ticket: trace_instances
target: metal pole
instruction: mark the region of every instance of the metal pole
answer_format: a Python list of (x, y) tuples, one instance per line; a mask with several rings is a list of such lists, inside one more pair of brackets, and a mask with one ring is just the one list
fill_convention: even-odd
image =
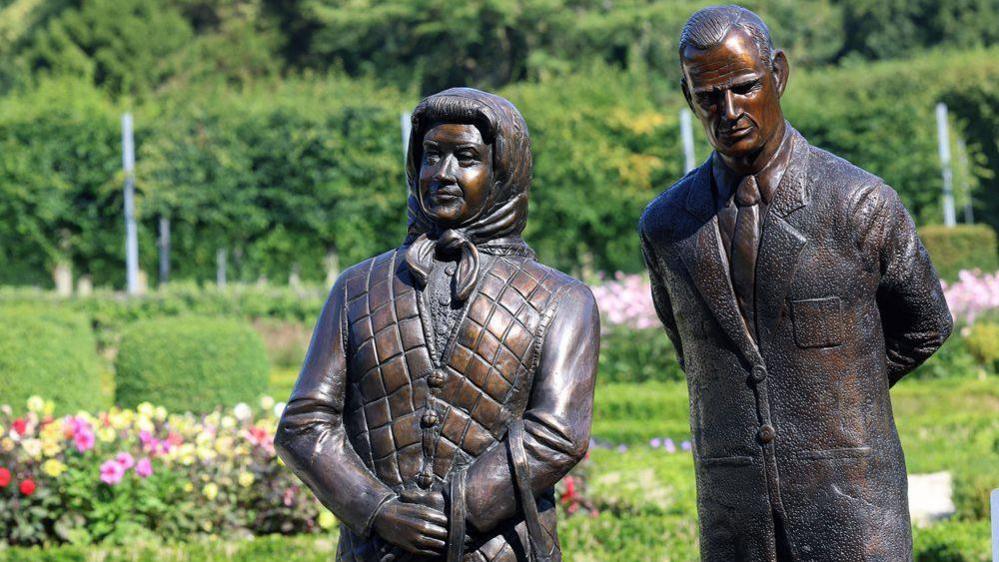
[(159, 247), (160, 251), (159, 270), (159, 282), (161, 286), (167, 284), (169, 280), (170, 268), (170, 220), (165, 216), (161, 216), (159, 220)]
[(692, 116), (690, 110), (685, 108), (680, 110), (680, 120), (682, 141), (684, 149), (685, 159), (685, 173), (693, 170), (696, 166), (692, 128)]
[(962, 193), (965, 201), (964, 208), (964, 218), (966, 224), (974, 224), (973, 202), (970, 185), (968, 179), (970, 172), (971, 174), (966, 145), (962, 136), (959, 136), (957, 140), (960, 164), (960, 168), (962, 172), (960, 177)]
[(992, 536), (993, 562), (999, 562), (999, 489), (991, 491), (991, 512)]
[(407, 112), (402, 112), (400, 117), (402, 136), (402, 142), (404, 163), (408, 156), (408, 147), (411, 130), (411, 113)]
[(936, 107), (939, 153), (942, 167), (943, 187), (943, 198), (944, 222), (947, 227), (953, 227), (956, 223), (955, 206), (952, 183), (953, 179), (947, 115), (947, 106), (943, 103), (938, 103)]
[(122, 130), (123, 164), (125, 175), (124, 207), (126, 228), (126, 258), (127, 292), (130, 296), (139, 293), (137, 228), (135, 218), (135, 200), (134, 185), (135, 181), (134, 168), (135, 163), (132, 114), (127, 113), (122, 116)]
[(224, 289), (227, 285), (227, 252), (225, 248), (219, 248), (217, 251), (217, 286)]

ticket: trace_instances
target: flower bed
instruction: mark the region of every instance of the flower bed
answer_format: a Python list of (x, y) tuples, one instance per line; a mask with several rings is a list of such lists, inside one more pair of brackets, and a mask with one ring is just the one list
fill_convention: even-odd
[[(614, 277), (593, 287), (593, 292), (605, 322), (614, 325), (623, 325), (638, 329), (660, 327), (653, 304), (649, 282), (646, 276), (638, 274), (626, 274), (618, 272)], [(982, 314), (999, 310), (999, 273), (983, 273), (978, 270), (963, 270), (958, 275), (958, 280), (951, 284), (942, 281), (946, 300), (956, 320), (971, 324)]]
[(201, 416), (171, 413), (145, 402), (133, 410), (116, 408), (94, 415), (85, 412), (54, 419), (52, 403), (32, 396), (26, 415), (16, 416), (8, 405), (0, 409), (0, 541), (13, 545), (108, 542), (120, 543), (143, 538), (186, 540), (198, 534), (255, 535), (273, 533), (308, 533), (331, 527), (336, 521), (277, 459), (273, 446), (273, 430), (283, 405), (265, 397), (255, 409), (245, 404)]
[[(145, 402), (133, 410), (116, 408), (94, 415), (85, 412), (53, 418), (54, 404), (33, 396), (24, 415), (15, 416), (10, 406), (0, 406), (0, 541), (12, 546), (107, 543), (132, 545), (144, 541), (190, 541), (201, 535), (244, 537), (276, 533), (301, 534), (330, 529), (337, 521), (275, 456), (272, 433), (284, 405), (264, 396), (256, 409), (244, 404), (202, 416), (174, 414)], [(589, 496), (587, 480), (592, 466), (588, 457), (557, 485), (557, 494), (564, 517), (577, 513), (598, 516), (601, 506)], [(658, 436), (649, 441), (649, 448), (668, 454), (689, 454), (691, 443)], [(596, 439), (590, 447), (627, 453), (630, 447)]]

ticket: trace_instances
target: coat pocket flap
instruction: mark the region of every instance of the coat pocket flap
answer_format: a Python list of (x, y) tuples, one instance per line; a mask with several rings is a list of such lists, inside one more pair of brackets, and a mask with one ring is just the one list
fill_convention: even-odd
[(791, 300), (791, 314), (795, 341), (800, 348), (814, 348), (833, 347), (842, 344), (842, 305), (839, 297), (832, 296), (822, 298)]
[(800, 460), (817, 460), (840, 459), (865, 458), (870, 455), (872, 449), (868, 446), (853, 448), (845, 448), (818, 450), (798, 451), (795, 456)]
[(718, 457), (700, 458), (699, 462), (703, 467), (726, 466), (747, 466), (753, 464), (754, 459), (750, 456), (731, 456), (727, 457)]

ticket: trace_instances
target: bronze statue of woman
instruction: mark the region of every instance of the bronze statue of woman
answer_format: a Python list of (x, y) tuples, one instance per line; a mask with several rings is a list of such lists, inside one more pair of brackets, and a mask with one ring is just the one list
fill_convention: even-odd
[(473, 89), (453, 88), (425, 98), (414, 111), (407, 160), (409, 191), (409, 233), (402, 246), (353, 266), (337, 280), (317, 324), (305, 363), (279, 426), (276, 443), (280, 456), (342, 522), (337, 561), (403, 561), (407, 560), (488, 561), (560, 560), (553, 485), (581, 459), (588, 447), (599, 342), (599, 317), (592, 294), (583, 283), (539, 263), (521, 236), (527, 217), (532, 161), (527, 123), (507, 99)]

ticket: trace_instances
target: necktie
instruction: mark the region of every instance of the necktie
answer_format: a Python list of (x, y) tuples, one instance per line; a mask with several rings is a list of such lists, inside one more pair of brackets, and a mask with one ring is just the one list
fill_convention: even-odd
[(737, 187), (734, 199), (738, 208), (731, 248), (730, 263), (734, 291), (742, 314), (750, 333), (755, 337), (755, 312), (754, 293), (755, 271), (760, 234), (759, 224), (760, 220), (760, 192), (756, 179), (752, 174), (744, 178)]

